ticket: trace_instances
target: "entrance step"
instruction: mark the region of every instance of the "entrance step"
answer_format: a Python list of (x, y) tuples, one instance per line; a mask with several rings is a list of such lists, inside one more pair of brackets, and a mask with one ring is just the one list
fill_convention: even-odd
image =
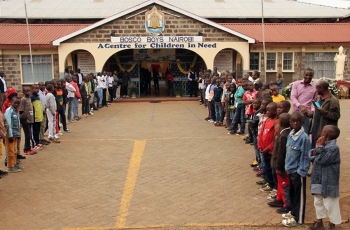
[(116, 100), (114, 103), (122, 103), (139, 102), (143, 102), (156, 103), (160, 102), (177, 101), (197, 101), (197, 102), (201, 99), (198, 97), (143, 97), (139, 98), (125, 98)]

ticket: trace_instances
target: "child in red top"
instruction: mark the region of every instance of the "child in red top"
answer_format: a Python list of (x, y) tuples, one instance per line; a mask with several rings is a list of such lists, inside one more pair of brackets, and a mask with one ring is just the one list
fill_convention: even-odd
[(266, 187), (259, 189), (262, 191), (270, 192), (275, 186), (275, 182), (272, 173), (271, 162), (270, 164), (273, 149), (274, 145), (274, 140), (275, 128), (274, 130), (275, 123), (277, 119), (277, 104), (273, 102), (272, 102), (267, 105), (266, 112), (267, 119), (263, 124), (258, 137), (258, 148), (263, 155), (264, 164), (263, 171), (264, 178), (268, 184)]

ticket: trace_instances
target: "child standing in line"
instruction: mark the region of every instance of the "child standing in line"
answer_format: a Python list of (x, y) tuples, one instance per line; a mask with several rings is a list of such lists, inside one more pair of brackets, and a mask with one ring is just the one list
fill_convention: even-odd
[(340, 153), (339, 148), (336, 143), (336, 140), (340, 134), (339, 128), (333, 125), (326, 125), (322, 130), (321, 137), (317, 140), (315, 149), (311, 151), (312, 155), (313, 167), (311, 177), (311, 192), (314, 196), (314, 204), (317, 220), (309, 229), (311, 230), (324, 229), (322, 219), (327, 218), (328, 217), (330, 221), (328, 229), (335, 230), (335, 224), (340, 224), (342, 223), (339, 204), (339, 188), (340, 166)]
[[(8, 124), (6, 123), (4, 115), (1, 112), (0, 115), (0, 158), (2, 158), (3, 154), (3, 143), (6, 137), (7, 133)], [(7, 173), (6, 171), (0, 170), (0, 175), (6, 175)]]
[(66, 117), (64, 111), (64, 91), (62, 88), (62, 83), (61, 81), (57, 81), (56, 84), (56, 91), (55, 89), (56, 98), (55, 98), (57, 102), (57, 110), (59, 118), (58, 121), (59, 119), (62, 123), (63, 129), (64, 132), (68, 133), (72, 132), (67, 128), (67, 124)]
[(287, 138), (290, 132), (290, 114), (286, 113), (281, 113), (283, 114), (278, 114), (278, 120), (279, 124), (278, 126), (278, 130), (276, 130), (274, 146), (271, 162), (272, 169), (275, 170), (277, 178), (277, 189), (276, 196), (274, 200), (268, 203), (272, 207), (279, 207), (282, 209), (278, 209), (277, 212), (282, 214), (287, 213), (291, 210), (291, 205), (289, 197), (289, 182), (288, 175), (285, 171), (284, 167), (285, 163)]
[(52, 84), (48, 84), (46, 88), (47, 88), (48, 93), (46, 95), (46, 112), (48, 121), (48, 125), (49, 135), (48, 137), (51, 142), (56, 143), (60, 143), (60, 141), (55, 137), (56, 129), (55, 127), (56, 119), (55, 115), (56, 117), (57, 106), (56, 102), (55, 97), (53, 94), (54, 90), (54, 86)]
[(222, 126), (222, 120), (221, 122), (222, 116), (222, 107), (221, 100), (223, 92), (223, 89), (220, 82), (220, 79), (217, 79), (216, 82), (216, 86), (214, 90), (214, 97), (213, 97), (215, 109), (216, 120), (214, 124), (216, 126)]
[[(9, 126), (9, 127), (6, 138), (5, 139), (5, 144), (7, 151), (7, 170), (5, 170), (9, 173), (16, 173), (21, 171), (17, 165), (16, 164), (17, 142), (19, 141), (20, 135), (20, 116), (17, 110), (20, 104), (20, 99), (17, 96), (13, 97), (12, 96), (11, 105), (5, 112), (5, 117), (6, 121)], [(25, 115), (23, 115), (23, 116), (26, 120)]]
[(270, 88), (272, 96), (273, 102), (279, 103), (281, 101), (285, 100), (285, 97), (279, 94), (279, 90), (277, 85), (270, 85)]
[(292, 130), (288, 136), (286, 147), (287, 147), (285, 163), (285, 169), (288, 174), (290, 183), (290, 188), (289, 192), (292, 206), (292, 212), (287, 214), (282, 214), (283, 218), (287, 217), (287, 219), (283, 220), (282, 224), (288, 227), (295, 227), (299, 226), (304, 223), (305, 214), (306, 194), (306, 178), (310, 165), (310, 161), (309, 152), (311, 148), (310, 140), (308, 136), (304, 131), (303, 125), (304, 121), (304, 116), (301, 112), (297, 111), (292, 113), (290, 120), (290, 123)]
[[(247, 90), (244, 94), (242, 98), (245, 105), (245, 113), (247, 116), (247, 121), (251, 119), (255, 111), (254, 110), (252, 107), (253, 100), (255, 99), (258, 91), (257, 92), (254, 88), (254, 83), (252, 82), (248, 82), (247, 85)], [(248, 129), (248, 136), (246, 139), (245, 143), (248, 144), (253, 143), (253, 139), (252, 134), (250, 129)]]
[(32, 134), (32, 127), (34, 122), (33, 111), (33, 106), (30, 97), (31, 93), (31, 89), (28, 87), (24, 87), (23, 89), (24, 97), (21, 98), (19, 109), (20, 114), (24, 113), (27, 118), (27, 120), (25, 120), (21, 123), (23, 128), (25, 138), (24, 147), (24, 154), (27, 155), (32, 155), (36, 153), (36, 150), (31, 148)]
[(210, 102), (212, 99), (212, 95), (211, 97), (210, 92), (211, 84), (212, 84), (210, 79), (207, 79), (206, 81), (205, 98), (206, 106), (208, 109), (208, 114), (207, 118), (204, 119), (207, 121), (213, 120), (212, 119), (212, 118), (210, 106)]
[(275, 133), (274, 126), (277, 119), (277, 104), (273, 102), (272, 102), (267, 105), (266, 110), (266, 116), (268, 117), (264, 123), (263, 124), (258, 137), (258, 148), (263, 155), (264, 166), (263, 169), (263, 173), (265, 176), (265, 180), (269, 184), (259, 190), (266, 192), (271, 192), (272, 190), (275, 186), (272, 174), (271, 162), (271, 158), (274, 144), (274, 135)]
[(248, 121), (248, 128), (249, 128), (251, 133), (252, 133), (253, 142), (255, 154), (255, 159), (251, 165), (251, 167), (257, 167), (260, 165), (261, 161), (260, 153), (257, 144), (259, 118), (261, 115), (261, 100), (259, 99), (254, 99), (252, 104), (253, 108), (255, 111), (253, 115), (251, 120)]
[(40, 131), (41, 123), (43, 120), (43, 109), (39, 95), (39, 86), (36, 84), (35, 83), (32, 87), (32, 93), (30, 97), (33, 108), (33, 124), (32, 129), (35, 148), (40, 150), (41, 149), (43, 148), (43, 145), (39, 143), (40, 141)]
[[(230, 87), (229, 92), (228, 99), (226, 103), (228, 104), (229, 117), (231, 121), (231, 123), (226, 126), (228, 126), (227, 129), (230, 130), (233, 128), (233, 121), (235, 113), (235, 108), (236, 110), (235, 103), (236, 105), (234, 96), (237, 89), (236, 86), (237, 85), (233, 83), (229, 85), (231, 86)], [(229, 132), (228, 134), (230, 134)]]
[[(267, 120), (266, 109), (268, 104), (272, 102), (272, 101), (271, 97), (267, 97), (262, 100), (260, 110), (261, 113), (259, 117), (258, 129), (257, 136), (257, 143), (258, 141), (258, 137), (262, 127), (263, 123)], [(264, 162), (263, 158), (263, 154), (259, 151), (260, 157), (260, 161), (258, 167), (255, 167), (254, 170), (257, 171), (256, 176), (263, 176), (265, 179), (265, 175), (263, 175)], [(255, 182), (259, 185), (266, 186), (267, 184), (266, 180), (264, 179), (257, 182)], [(250, 166), (254, 167), (254, 163)]]
[(46, 130), (47, 125), (46, 110), (46, 98), (45, 100), (46, 92), (46, 88), (44, 83), (42, 82), (40, 82), (38, 83), (39, 87), (39, 92), (38, 94), (42, 105), (43, 111), (43, 121), (41, 122), (40, 129), (39, 137), (40, 141), (40, 144), (47, 145), (51, 143), (45, 139), (44, 134)]
[(83, 81), (83, 82), (80, 86), (80, 91), (82, 102), (82, 117), (86, 117), (85, 118), (89, 116), (89, 99), (90, 95), (89, 90), (87, 83), (88, 80), (86, 76), (84, 76)]

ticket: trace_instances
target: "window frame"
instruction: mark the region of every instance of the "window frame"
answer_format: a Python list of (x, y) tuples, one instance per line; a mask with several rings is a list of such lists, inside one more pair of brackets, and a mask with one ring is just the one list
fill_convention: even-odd
[[(249, 72), (257, 71), (260, 72), (260, 70), (261, 64), (260, 66), (261, 58), (261, 53), (257, 51), (258, 52), (249, 52)], [(251, 69), (251, 63), (250, 65), (251, 57), (251, 53), (258, 53), (258, 69)]]
[[(23, 70), (22, 65), (22, 56), (30, 56), (30, 54), (20, 54), (20, 58), (19, 60), (20, 64), (21, 78), (21, 84), (24, 85), (31, 85), (35, 83), (33, 82), (24, 82)], [(44, 56), (49, 55), (51, 60), (51, 68), (52, 78), (49, 80), (53, 80), (54, 78), (54, 65), (53, 54), (51, 53), (42, 53), (38, 54), (34, 54), (32, 55), (34, 59), (34, 56)], [(37, 84), (39, 82), (38, 80), (34, 82)], [(35, 66), (35, 63), (34, 64)], [(35, 72), (34, 73), (35, 75)]]
[[(266, 52), (266, 60), (265, 64), (266, 62), (265, 71), (268, 72), (277, 72), (277, 52)], [(271, 70), (267, 69), (267, 64), (268, 60), (267, 58), (268, 54), (275, 54), (275, 66), (273, 70)]]
[[(294, 52), (282, 52), (282, 72), (294, 72)], [(284, 69), (284, 59), (285, 61), (284, 56), (285, 53), (290, 53), (292, 54), (292, 58), (291, 61), (292, 61), (291, 65), (291, 69)]]

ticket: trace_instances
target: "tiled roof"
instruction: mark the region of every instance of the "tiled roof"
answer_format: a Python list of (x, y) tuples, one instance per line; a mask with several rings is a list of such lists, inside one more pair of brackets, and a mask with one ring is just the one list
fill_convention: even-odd
[[(270, 43), (346, 43), (350, 43), (350, 23), (337, 23), (329, 24), (323, 23), (301, 24), (282, 24), (275, 23), (271, 24), (265, 24), (265, 42)], [(262, 25), (260, 24), (227, 23), (220, 23), (221, 25), (238, 32), (253, 38), (256, 40), (256, 43), (262, 43)]]
[[(70, 24), (72, 25), (64, 24), (37, 24), (29, 26), (30, 30), (30, 34), (31, 40), (32, 45), (37, 45), (52, 46), (52, 41), (83, 28), (89, 25), (84, 24)], [(0, 45), (28, 45), (28, 41), (27, 28), (25, 24), (0, 24)]]
[[(81, 19), (103, 19), (133, 7), (146, 1), (147, 0), (52, 0), (33, 0), (27, 2), (28, 17), (31, 19), (66, 19), (70, 18)], [(261, 0), (182, 0), (163, 0), (163, 1), (202, 17), (207, 18), (261, 18)], [(266, 18), (341, 18), (346, 17), (350, 14), (350, 10), (311, 4), (307, 4), (292, 0), (264, 0), (264, 13)], [(14, 18), (25, 19), (23, 0), (0, 0), (0, 18)]]

